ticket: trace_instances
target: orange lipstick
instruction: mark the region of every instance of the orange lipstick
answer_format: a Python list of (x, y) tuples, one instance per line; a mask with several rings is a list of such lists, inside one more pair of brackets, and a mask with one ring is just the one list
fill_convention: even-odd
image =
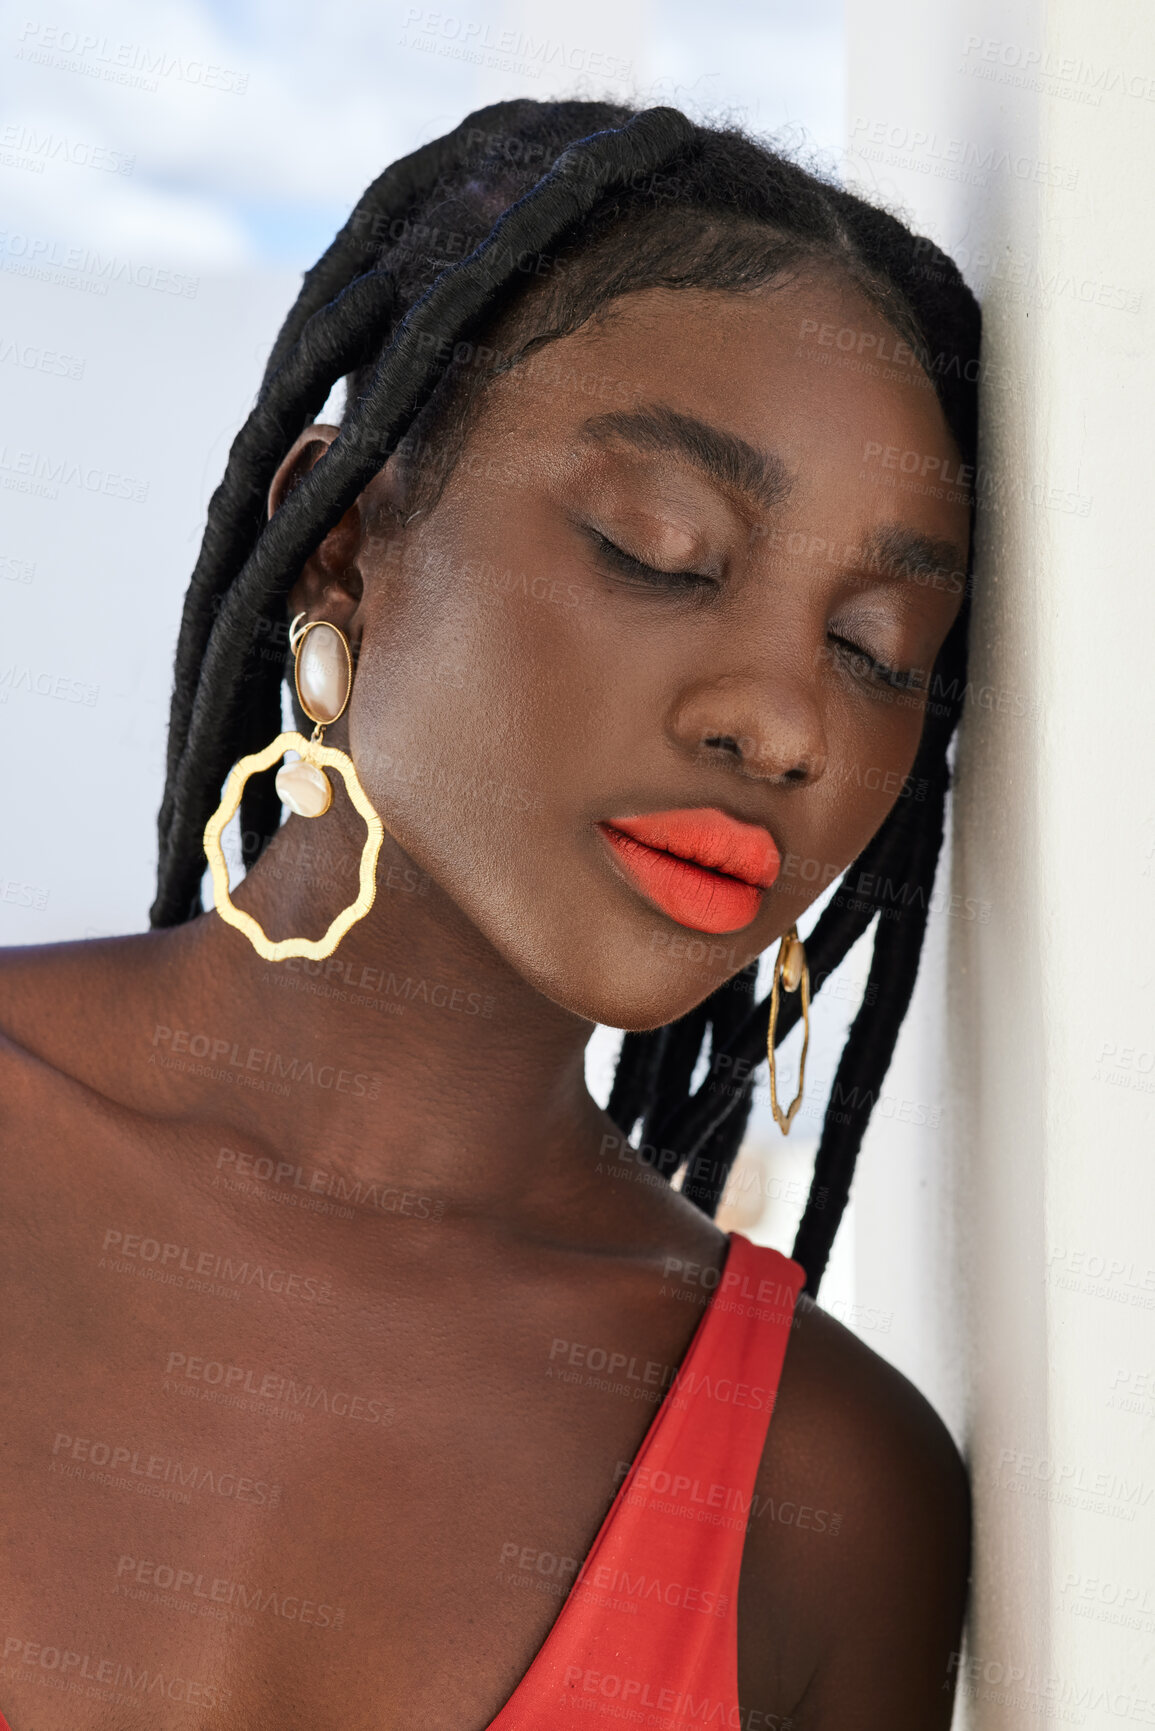
[(723, 933), (742, 929), (756, 917), (764, 892), (774, 884), (780, 868), (780, 852), (766, 828), (736, 820), (715, 807), (698, 807), (625, 816), (600, 821), (597, 826), (631, 885), (679, 924), (707, 933)]

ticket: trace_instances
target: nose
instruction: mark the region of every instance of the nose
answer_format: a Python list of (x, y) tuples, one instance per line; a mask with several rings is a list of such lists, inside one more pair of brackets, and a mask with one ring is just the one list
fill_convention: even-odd
[(813, 669), (802, 669), (791, 675), (778, 668), (773, 675), (762, 669), (733, 673), (694, 683), (679, 695), (670, 718), (670, 733), (680, 748), (696, 755), (705, 753), (730, 759), (747, 776), (785, 786), (811, 786), (823, 776), (827, 760), (827, 743)]

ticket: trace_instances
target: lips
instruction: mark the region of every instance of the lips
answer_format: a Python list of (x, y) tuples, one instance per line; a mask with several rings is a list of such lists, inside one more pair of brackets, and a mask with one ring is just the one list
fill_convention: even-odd
[(757, 916), (765, 891), (773, 885), (780, 868), (780, 855), (773, 838), (765, 828), (736, 820), (716, 808), (689, 808), (602, 820), (596, 825), (631, 884), (677, 923), (702, 932), (723, 933), (741, 929)]

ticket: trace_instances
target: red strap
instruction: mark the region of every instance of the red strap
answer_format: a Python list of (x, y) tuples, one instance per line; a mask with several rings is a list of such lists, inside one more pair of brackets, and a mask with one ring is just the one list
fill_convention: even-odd
[(700, 1725), (737, 1726), (737, 1594), (746, 1529), (798, 1293), (806, 1276), (800, 1265), (733, 1232), (724, 1270), (687, 1355), (541, 1652), (489, 1731), (547, 1731), (555, 1724), (573, 1726), (572, 1711), (603, 1703), (687, 1718)]

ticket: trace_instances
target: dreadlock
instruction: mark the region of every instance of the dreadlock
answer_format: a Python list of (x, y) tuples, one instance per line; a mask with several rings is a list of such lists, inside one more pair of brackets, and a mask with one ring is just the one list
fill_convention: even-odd
[[(456, 129), (389, 167), (364, 193), (331, 246), (310, 270), (272, 350), (253, 410), (232, 445), (225, 474), (210, 502), (203, 542), (186, 597), (176, 657), (152, 926), (180, 924), (201, 912), (202, 834), (231, 764), (279, 731), (284, 656), (268, 649), (283, 638), (285, 600), (305, 561), (394, 452), (411, 506), (436, 502), (488, 381), (585, 322), (617, 296), (653, 286), (746, 291), (784, 281), (796, 270), (834, 268), (854, 283), (912, 349), (933, 387), (964, 464), (975, 460), (979, 310), (952, 261), (897, 220), (736, 129), (701, 126), (669, 106), (639, 111), (606, 102), (515, 100), (472, 112)], [(812, 976), (820, 985), (874, 923), (869, 986), (841, 1056), (794, 1252), (816, 1293), (848, 1195), (858, 1150), (914, 987), (943, 830), (950, 744), (965, 694), (969, 576), (961, 609), (935, 665), (912, 781), (926, 798), (899, 800), (831, 898), (806, 942)], [(713, 1217), (750, 1117), (753, 1065), (765, 1051), (769, 1000), (755, 1001), (756, 960), (670, 1026), (624, 1036), (607, 1112), (625, 1137), (640, 1129), (642, 1155)], [(344, 378), (348, 393), (339, 435), (266, 522), (267, 490), (286, 452)], [(248, 782), (242, 804), (243, 862), (251, 867), (281, 820), (271, 771)], [(799, 1020), (798, 1000), (787, 996), (778, 1017), (779, 1041)], [(707, 1074), (690, 1087), (705, 1046)]]

